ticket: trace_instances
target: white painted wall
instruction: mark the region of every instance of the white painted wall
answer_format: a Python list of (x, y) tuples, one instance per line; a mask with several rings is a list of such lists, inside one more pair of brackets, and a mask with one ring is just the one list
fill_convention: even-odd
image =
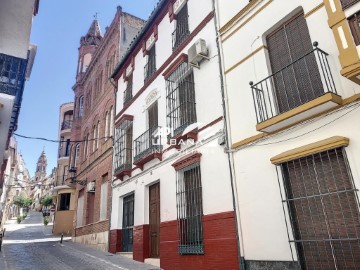
[[(176, 170), (170, 165), (186, 154), (173, 149), (163, 154), (163, 161), (153, 160), (145, 164), (143, 171), (136, 169), (133, 173), (131, 178), (125, 177), (123, 182), (116, 181), (112, 199), (111, 229), (122, 228), (122, 216), (123, 198), (131, 193), (135, 194), (135, 225), (147, 224), (149, 220), (149, 186), (160, 181), (161, 222), (176, 220), (177, 216), (176, 209)], [(204, 140), (204, 145), (190, 148), (202, 152), (200, 165), (203, 196), (203, 210), (205, 215), (229, 211), (233, 211), (230, 179), (227, 156), (224, 152), (224, 148), (218, 144), (218, 138), (222, 133), (224, 123), (221, 121), (210, 128), (199, 133), (199, 141)], [(205, 60), (201, 64), (200, 69), (193, 69), (194, 74), (197, 117), (199, 123), (206, 125), (222, 116), (222, 106), (219, 68), (216, 43), (214, 21), (210, 21), (181, 53), (187, 54), (188, 48), (199, 38), (205, 39), (209, 50), (210, 61)], [(154, 90), (159, 90), (158, 103), (159, 126), (165, 127), (167, 123), (166, 114), (166, 85), (164, 77), (160, 75), (152, 82), (138, 99), (134, 101), (124, 114), (134, 115), (133, 128), (133, 139), (135, 139), (147, 130), (147, 116), (145, 108), (145, 98)], [(156, 43), (156, 67), (160, 67), (172, 53), (172, 44), (171, 35), (175, 28), (175, 22), (171, 23), (167, 14), (158, 26), (158, 39)], [(211, 1), (202, 0), (196, 1), (188, 0), (189, 25), (191, 33), (211, 11), (212, 7)], [(135, 67), (133, 75), (133, 97), (144, 84), (144, 68), (146, 60), (141, 51), (135, 56)], [(117, 115), (123, 107), (123, 94), (127, 84), (122, 78), (118, 81), (117, 104)]]
[[(280, 22), (286, 20), (303, 8), (305, 14), (320, 4), (321, 0), (283, 1), (280, 0), (272, 2), (257, 15), (243, 26), (229, 38), (229, 36), (246, 20), (268, 1), (263, 1), (247, 14), (227, 32), (222, 37), (227, 39), (222, 43), (224, 67), (225, 71), (228, 70), (249, 55), (258, 48), (266, 44), (266, 35), (278, 26)], [(256, 123), (256, 119), (251, 89), (248, 82), (252, 81), (255, 83), (260, 81), (272, 73), (269, 67), (267, 51), (263, 49), (234, 69), (226, 74), (226, 85), (228, 90), (230, 118), (232, 127), (231, 132), (233, 143), (257, 134), (255, 127)], [(340, 75), (339, 71), (341, 68), (338, 58), (339, 53), (331, 30), (328, 25), (328, 17), (324, 7), (318, 11), (306, 18), (311, 38), (313, 42), (318, 40), (320, 48), (329, 54), (328, 59), (338, 93), (342, 98), (346, 98), (356, 93), (360, 93), (360, 87), (354, 83)], [(220, 15), (229, 10), (230, 6), (222, 5), (223, 1), (219, 1)], [(248, 117), (240, 117), (245, 115)]]
[[(345, 115), (351, 109), (343, 110), (269, 137), (260, 142), (243, 147), (233, 154), (240, 215), (243, 257), (247, 260), (290, 261), (292, 260), (276, 171), (276, 167), (270, 162), (270, 158), (280, 153), (334, 136), (344, 136), (350, 138), (350, 144), (346, 149), (356, 187), (360, 188), (360, 128), (359, 124), (360, 108)], [(232, 27), (222, 34), (222, 51), (224, 70), (229, 70), (258, 48), (266, 44), (266, 34), (275, 28), (279, 22), (286, 20), (302, 8), (305, 14), (322, 3), (322, 0), (277, 0), (273, 1), (263, 0), (237, 20)], [(225, 83), (228, 99), (232, 144), (257, 134), (256, 127), (256, 119), (251, 90), (249, 85), (250, 81), (258, 82), (272, 73), (269, 67), (267, 51), (263, 49), (230, 71), (226, 72)], [(328, 59), (338, 93), (343, 99), (360, 92), (360, 87), (354, 83), (340, 75), (341, 67), (338, 58), (339, 53), (332, 32), (328, 25), (328, 18), (324, 6), (306, 18), (312, 42), (319, 41), (319, 47), (329, 54)], [(248, 1), (217, 0), (217, 5), (219, 9), (220, 27), (224, 25), (248, 3)], [(259, 9), (269, 2), (272, 2), (257, 15), (250, 19)], [(293, 248), (296, 260), (296, 252)]]
[[(336, 121), (336, 119), (346, 113), (351, 109), (341, 111), (308, 124), (300, 126), (288, 132), (283, 133), (243, 149), (235, 153), (236, 175), (238, 189), (243, 238), (246, 258), (254, 260), (291, 260), (291, 258), (280, 194), (275, 166), (270, 162), (270, 158), (280, 153), (334, 136), (342, 136), (350, 138), (350, 143), (346, 150), (356, 187), (359, 189), (360, 185), (360, 129), (359, 125), (354, 125), (360, 116), (360, 107)], [(315, 132), (285, 142), (277, 143), (279, 141), (287, 140), (311, 131), (328, 123), (332, 123), (325, 127), (321, 128)]]
[(31, 27), (32, 25), (33, 11), (35, 0), (1, 0), (0, 5), (0, 53), (2, 53), (20, 58), (27, 59), (27, 54), (29, 47), (29, 43)]

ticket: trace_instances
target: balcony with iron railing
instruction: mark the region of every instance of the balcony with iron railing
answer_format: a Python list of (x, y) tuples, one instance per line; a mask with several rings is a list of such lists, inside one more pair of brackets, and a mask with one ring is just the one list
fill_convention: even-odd
[(72, 125), (73, 121), (71, 120), (64, 120), (61, 125), (61, 131), (67, 130), (72, 128)]
[(173, 51), (178, 48), (181, 43), (189, 36), (190, 32), (187, 27), (185, 28), (186, 27), (179, 29), (177, 28), (172, 34), (172, 45)]
[(156, 158), (160, 160), (162, 159), (162, 151), (161, 132), (160, 133), (161, 127), (152, 127), (142, 134), (136, 139), (134, 140), (135, 154), (134, 161), (134, 165), (142, 169), (144, 164)]
[(149, 61), (144, 67), (144, 83), (146, 83), (151, 77), (155, 72), (156, 70), (155, 62), (153, 61)]
[(63, 147), (59, 148), (58, 155), (59, 160), (61, 158), (68, 158), (70, 153), (69, 148), (70, 147)]
[(314, 49), (257, 83), (250, 82), (257, 121), (257, 131), (272, 132), (287, 127), (331, 109), (341, 104), (342, 100), (337, 94), (335, 85), (328, 60), (328, 54), (319, 48), (317, 42), (314, 42)]
[(121, 147), (121, 148), (118, 153), (115, 153), (114, 158), (114, 173), (118, 179), (122, 180), (122, 179), (125, 175), (130, 176), (131, 176), (132, 166), (132, 148), (128, 147)]
[(132, 98), (132, 86), (129, 82), (127, 86), (127, 87), (123, 93), (123, 103), (124, 105), (128, 103)]
[(27, 63), (27, 59), (23, 59), (15, 57), (0, 53), (0, 93), (15, 96), (15, 99), (11, 118), (10, 127), (10, 133), (17, 129), (17, 123), (20, 110), (24, 86), (26, 71)]

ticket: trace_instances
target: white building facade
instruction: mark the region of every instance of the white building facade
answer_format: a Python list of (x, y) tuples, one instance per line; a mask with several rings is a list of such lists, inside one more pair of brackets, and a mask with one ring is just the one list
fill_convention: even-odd
[(236, 208), (242, 260), (248, 269), (358, 269), (360, 262), (360, 226), (359, 203), (360, 171), (360, 105), (359, 68), (360, 62), (358, 13), (360, 8), (360, 1), (330, 0), (304, 0), (300, 1), (272, 0), (234, 1), (216, 1), (225, 92), (228, 139), (231, 143), (230, 152), (235, 190), (237, 194)]
[(129, 252), (135, 260), (158, 264), (164, 269), (237, 269), (239, 264), (234, 210), (228, 158), (224, 150), (224, 124), (218, 50), (216, 40), (215, 15), (211, 1), (199, 0), (188, 0), (168, 1), (162, 0), (158, 5), (114, 72), (113, 77), (117, 84), (113, 167), (116, 178), (113, 182), (110, 241), (110, 252)]
[(27, 1), (17, 0), (5, 0), (0, 3), (0, 100), (0, 163), (1, 168), (0, 173), (0, 187), (4, 182), (4, 173), (9, 156), (7, 152), (11, 135), (17, 128), (18, 119), (20, 111), (23, 93), (25, 84), (25, 80), (29, 79), (36, 52), (36, 46), (29, 43), (33, 17), (37, 14), (39, 6), (39, 0), (31, 0)]

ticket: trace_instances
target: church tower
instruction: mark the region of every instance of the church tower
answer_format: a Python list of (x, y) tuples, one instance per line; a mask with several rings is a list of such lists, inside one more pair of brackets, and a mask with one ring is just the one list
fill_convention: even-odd
[(38, 160), (35, 175), (35, 181), (40, 181), (46, 177), (46, 176), (47, 158), (44, 150), (43, 150)]
[(96, 49), (100, 43), (102, 38), (101, 31), (98, 20), (96, 18), (92, 23), (86, 35), (82, 37), (81, 37), (80, 41), (79, 54), (77, 74), (77, 81), (79, 81), (82, 77), (82, 76), (86, 71), (91, 61), (93, 55)]

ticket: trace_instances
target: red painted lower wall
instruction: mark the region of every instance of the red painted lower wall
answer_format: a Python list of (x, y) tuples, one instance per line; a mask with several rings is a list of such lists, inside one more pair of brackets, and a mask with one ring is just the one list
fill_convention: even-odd
[(133, 233), (133, 259), (142, 262), (144, 262), (145, 258), (149, 258), (150, 254), (149, 233), (149, 225), (142, 225), (140, 226), (134, 226)]
[(178, 252), (178, 244), (177, 221), (173, 221), (161, 223), (160, 232), (160, 258), (161, 268), (168, 270), (200, 270), (202, 269), (207, 270), (211, 269), (218, 270), (234, 270), (238, 269), (238, 250), (236, 236), (236, 229), (234, 212), (227, 212), (204, 216), (203, 219), (204, 255), (180, 255)]
[(109, 251), (109, 252), (115, 254), (118, 252), (121, 252), (121, 245), (122, 241), (121, 236), (121, 229), (117, 229), (115, 230), (111, 230), (110, 233)]
[[(177, 221), (162, 222), (160, 226), (160, 258), (161, 268), (168, 270), (234, 270), (239, 269), (238, 258), (238, 250), (236, 236), (236, 228), (234, 211), (203, 216), (204, 255), (180, 255), (178, 252), (178, 240)], [(143, 225), (139, 226), (135, 226), (133, 230), (133, 256), (134, 260), (144, 262), (144, 260), (150, 256), (149, 229), (149, 225)], [(110, 230), (110, 253), (121, 252), (121, 230)]]

